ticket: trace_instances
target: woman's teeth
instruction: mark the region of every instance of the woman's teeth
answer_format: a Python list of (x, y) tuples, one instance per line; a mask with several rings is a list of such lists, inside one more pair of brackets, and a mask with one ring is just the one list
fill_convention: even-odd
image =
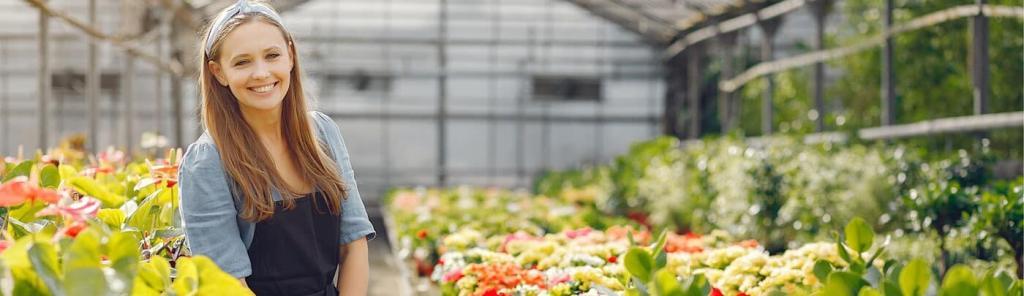
[(271, 91), (276, 84), (277, 84), (275, 81), (275, 83), (259, 87), (252, 88), (248, 88), (251, 90), (258, 93), (265, 93)]

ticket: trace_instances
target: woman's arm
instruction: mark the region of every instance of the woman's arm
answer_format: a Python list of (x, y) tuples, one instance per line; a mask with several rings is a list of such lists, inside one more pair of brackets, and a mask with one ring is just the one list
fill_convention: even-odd
[(366, 238), (360, 238), (341, 246), (340, 251), (340, 260), (338, 280), (337, 284), (341, 295), (367, 295), (369, 265), (368, 262), (368, 247)]

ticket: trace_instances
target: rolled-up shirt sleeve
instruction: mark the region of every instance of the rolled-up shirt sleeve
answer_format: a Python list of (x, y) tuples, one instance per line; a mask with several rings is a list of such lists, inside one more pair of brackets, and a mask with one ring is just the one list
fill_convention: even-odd
[(237, 211), (234, 204), (216, 147), (210, 143), (197, 142), (189, 146), (180, 164), (179, 173), (180, 199), (180, 210), (187, 241), (193, 254), (210, 257), (220, 268), (233, 276), (240, 278), (249, 276), (252, 272), (247, 250), (240, 234), (237, 222)]
[(316, 112), (318, 119), (325, 128), (326, 137), (329, 141), (334, 158), (339, 167), (348, 192), (347, 199), (342, 202), (342, 209), (340, 243), (347, 244), (360, 238), (365, 237), (368, 241), (376, 237), (376, 233), (368, 218), (367, 213), (360, 195), (348, 151), (341, 133), (340, 129), (334, 121), (320, 112)]

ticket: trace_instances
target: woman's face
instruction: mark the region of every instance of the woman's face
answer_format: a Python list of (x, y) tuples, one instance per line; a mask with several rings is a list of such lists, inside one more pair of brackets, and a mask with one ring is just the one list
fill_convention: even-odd
[(240, 25), (228, 34), (221, 43), (219, 60), (209, 62), (211, 71), (221, 85), (227, 86), (237, 99), (242, 110), (251, 109), (264, 111), (278, 109), (289, 88), (293, 61), (288, 44), (278, 27), (263, 21), (252, 21)]

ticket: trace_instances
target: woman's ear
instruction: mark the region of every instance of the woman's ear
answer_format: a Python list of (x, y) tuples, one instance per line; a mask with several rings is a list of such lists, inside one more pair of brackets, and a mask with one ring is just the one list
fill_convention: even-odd
[(220, 64), (214, 61), (208, 61), (208, 65), (212, 73), (217, 80), (221, 85), (226, 87), (227, 85), (227, 79), (225, 78), (221, 67)]

